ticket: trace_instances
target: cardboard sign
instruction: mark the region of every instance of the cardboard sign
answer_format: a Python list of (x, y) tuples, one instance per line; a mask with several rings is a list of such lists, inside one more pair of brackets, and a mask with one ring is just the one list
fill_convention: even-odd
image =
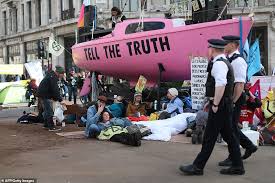
[(33, 62), (25, 63), (25, 67), (29, 74), (31, 78), (37, 79), (36, 80), (36, 84), (39, 85), (43, 78), (43, 75), (41, 63), (40, 61), (35, 61)]
[(203, 57), (193, 57), (191, 61), (191, 89), (192, 105), (192, 109), (197, 109), (198, 111), (202, 107), (205, 96), (206, 88), (205, 90), (205, 85), (207, 78), (208, 72), (207, 74), (208, 59)]
[(200, 9), (198, 0), (193, 0), (192, 3), (193, 11), (198, 11)]
[(200, 1), (202, 8), (205, 8), (206, 4), (205, 0), (200, 0)]
[(145, 87), (147, 80), (144, 76), (141, 75), (139, 78), (139, 79), (136, 85), (135, 90), (137, 92), (142, 93), (142, 92)]

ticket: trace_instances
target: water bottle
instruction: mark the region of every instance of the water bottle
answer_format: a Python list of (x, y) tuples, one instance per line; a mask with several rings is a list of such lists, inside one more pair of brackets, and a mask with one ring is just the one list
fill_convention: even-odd
[(154, 110), (157, 110), (157, 100), (155, 100), (154, 103)]

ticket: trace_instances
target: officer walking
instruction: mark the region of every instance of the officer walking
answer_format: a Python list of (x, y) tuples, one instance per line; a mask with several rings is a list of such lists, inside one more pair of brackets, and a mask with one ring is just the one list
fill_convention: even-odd
[(231, 123), (232, 115), (233, 103), (232, 99), (234, 80), (234, 75), (233, 70), (231, 65), (226, 58), (224, 54), (225, 41), (217, 39), (208, 39), (209, 47), (209, 57), (214, 59), (209, 63), (207, 70), (208, 74), (206, 85), (206, 97), (209, 97), (209, 101), (207, 105), (205, 105), (209, 107), (209, 112), (208, 119), (203, 139), (202, 147), (201, 151), (197, 156), (192, 165), (180, 166), (181, 171), (188, 175), (203, 175), (203, 170), (212, 152), (216, 142), (218, 134), (221, 133), (224, 138), (228, 144), (228, 148), (232, 158), (232, 166), (226, 169), (222, 169), (220, 172), (221, 174), (236, 175), (243, 175), (245, 172), (241, 158), (240, 149), (239, 145), (235, 136), (232, 131), (232, 121)]
[[(228, 44), (225, 47), (225, 52), (228, 56), (228, 59), (231, 64), (233, 68), (235, 79), (234, 83), (233, 102), (233, 107), (234, 105), (232, 120), (233, 131), (235, 134), (241, 146), (246, 149), (245, 153), (242, 157), (242, 159), (246, 159), (251, 156), (251, 154), (257, 151), (257, 147), (245, 136), (239, 128), (238, 125), (240, 117), (241, 110), (241, 106), (245, 101), (245, 95), (242, 95), (244, 90), (244, 85), (246, 81), (247, 65), (246, 61), (242, 58), (239, 51), (238, 50), (240, 38), (239, 36), (234, 36), (228, 35), (230, 36), (222, 36), (223, 40)], [(219, 162), (219, 166), (231, 166), (232, 164), (231, 157), (231, 153), (228, 158), (226, 160)]]

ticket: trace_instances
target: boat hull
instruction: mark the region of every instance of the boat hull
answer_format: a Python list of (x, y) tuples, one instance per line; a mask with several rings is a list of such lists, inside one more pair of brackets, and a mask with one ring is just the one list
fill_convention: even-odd
[[(158, 80), (159, 70), (158, 64), (160, 63), (164, 66), (165, 70), (162, 77), (162, 81), (178, 81), (189, 80), (191, 76), (190, 71), (190, 61), (193, 56), (200, 56), (207, 57), (208, 49), (207, 40), (213, 38), (220, 38), (225, 35), (240, 35), (240, 28), (239, 19), (231, 19), (222, 21), (204, 23), (179, 27), (175, 28), (158, 30), (148, 32), (144, 32), (126, 35), (121, 35), (109, 37), (78, 44), (73, 46), (73, 58), (76, 65), (83, 69), (91, 71), (96, 71), (102, 74), (132, 81), (137, 81), (140, 75), (145, 76), (150, 83), (154, 83)], [(242, 18), (242, 28), (243, 43), (252, 26), (252, 22), (250, 18)]]

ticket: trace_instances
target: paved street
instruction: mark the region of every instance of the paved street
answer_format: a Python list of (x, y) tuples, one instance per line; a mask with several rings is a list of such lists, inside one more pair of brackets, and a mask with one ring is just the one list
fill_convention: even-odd
[(141, 147), (131, 147), (116, 143), (96, 141), (97, 140), (77, 139), (67, 139), (56, 135), (42, 129), (40, 125), (20, 125), (11, 120), (10, 122), (2, 122), (0, 125), (0, 138), (2, 141), (0, 145), (0, 177), (32, 177), (37, 178), (39, 183), (85, 183), (89, 182), (96, 183), (104, 183), (108, 182), (117, 183), (129, 183), (152, 182), (156, 183), (187, 182), (197, 183), (201, 182), (246, 183), (275, 183), (275, 176), (274, 147), (269, 146), (261, 147), (257, 153), (245, 163), (246, 173), (244, 176), (225, 176), (219, 174), (220, 167), (217, 166), (217, 162), (224, 159), (227, 155), (227, 151), (226, 147), (218, 144), (215, 149), (207, 165), (204, 176), (194, 177), (184, 176), (179, 172), (178, 167), (181, 163), (190, 163), (200, 149), (201, 145), (193, 145), (184, 143), (166, 142), (161, 142), (143, 141)]

